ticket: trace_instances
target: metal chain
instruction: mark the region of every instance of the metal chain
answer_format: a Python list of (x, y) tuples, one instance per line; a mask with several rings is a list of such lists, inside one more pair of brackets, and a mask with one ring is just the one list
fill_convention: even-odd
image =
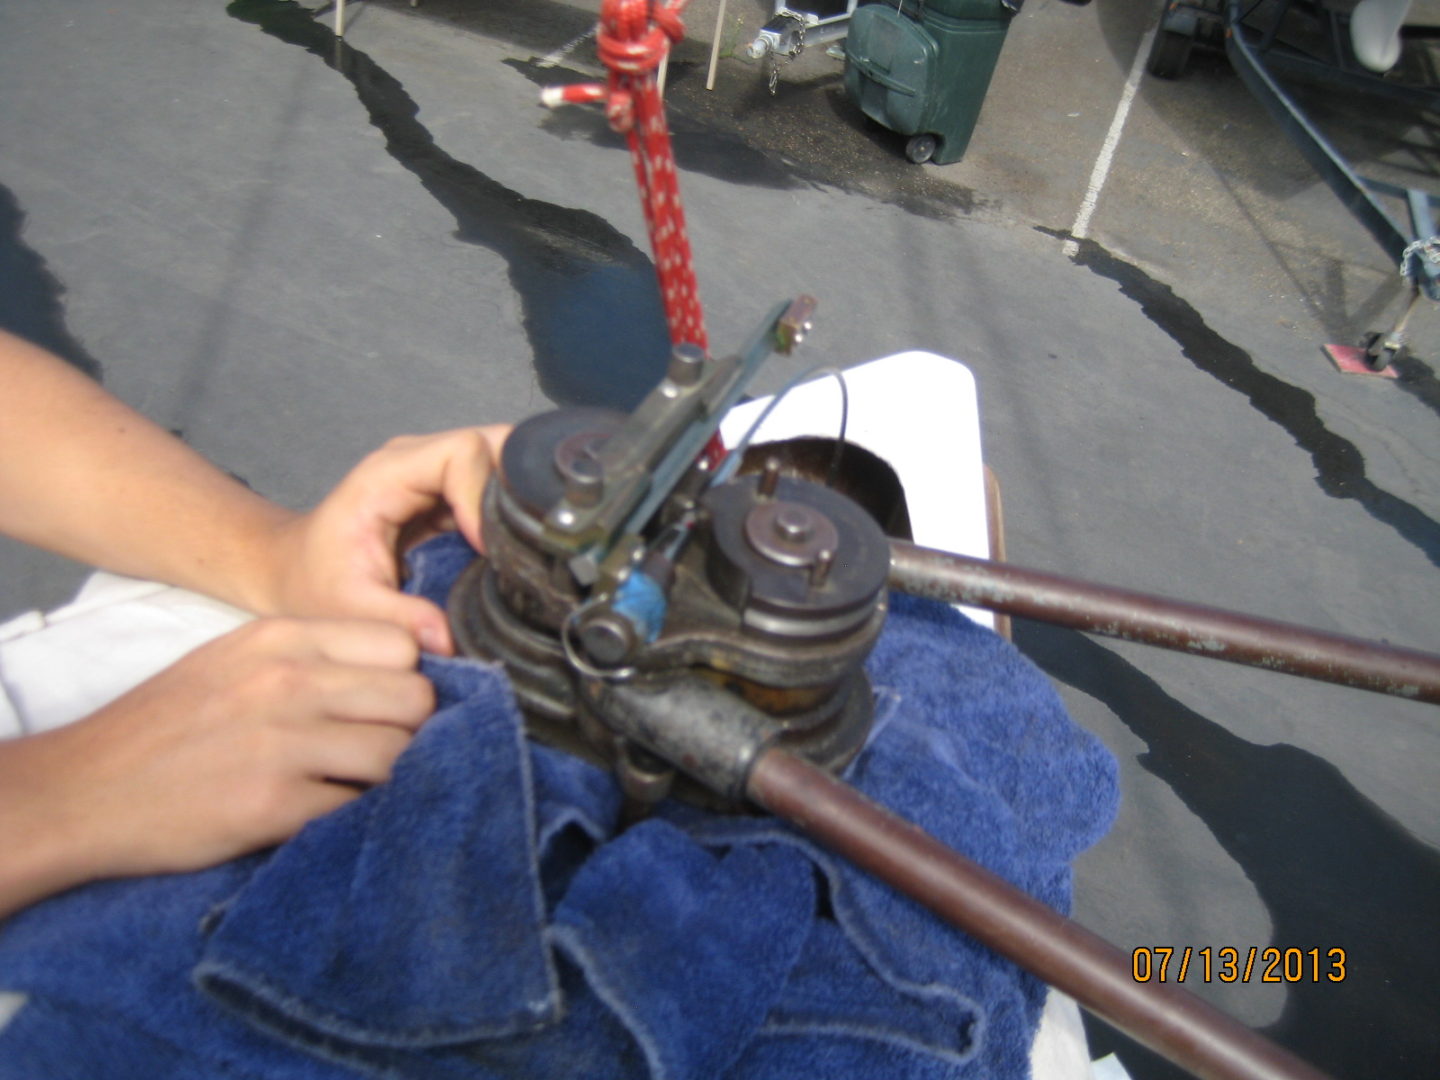
[[(805, 39), (806, 23), (801, 19), (792, 15), (785, 16), (798, 23), (795, 47), (787, 53), (787, 63), (793, 63), (805, 48)], [(777, 94), (779, 75), (779, 60), (772, 49), (769, 53), (767, 80), (769, 93), (773, 96)]]
[(1434, 266), (1440, 265), (1440, 235), (1433, 235), (1426, 239), (1418, 239), (1413, 241), (1404, 248), (1399, 264), (1400, 275), (1407, 280), (1413, 279), (1415, 273), (1410, 266), (1412, 258), (1419, 253)]

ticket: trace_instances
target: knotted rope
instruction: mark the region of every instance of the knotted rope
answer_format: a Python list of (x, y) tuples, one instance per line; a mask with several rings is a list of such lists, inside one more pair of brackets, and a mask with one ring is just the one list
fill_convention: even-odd
[(671, 44), (685, 36), (680, 13), (689, 0), (604, 0), (597, 35), (597, 54), (609, 71), (608, 85), (587, 84), (548, 88), (540, 96), (545, 106), (602, 102), (611, 128), (626, 137), (634, 168), (672, 342), (693, 344), (708, 352), (708, 344), (679, 191), (673, 151), (656, 73)]

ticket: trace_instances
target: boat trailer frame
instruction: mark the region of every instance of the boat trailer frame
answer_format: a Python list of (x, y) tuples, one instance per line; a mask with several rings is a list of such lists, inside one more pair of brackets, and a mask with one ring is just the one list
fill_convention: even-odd
[[(1383, 371), (1404, 352), (1406, 327), (1422, 296), (1440, 302), (1440, 235), (1433, 212), (1440, 200), (1427, 192), (1360, 175), (1309, 118), (1276, 78), (1276, 74), (1380, 97), (1412, 107), (1440, 111), (1440, 85), (1415, 85), (1388, 79), (1362, 66), (1350, 45), (1349, 15), (1324, 10), (1310, 0), (1259, 0), (1242, 7), (1240, 0), (1173, 0), (1164, 11), (1148, 61), (1149, 72), (1162, 78), (1179, 78), (1194, 44), (1222, 47), (1241, 80), (1342, 203), (1379, 244), (1411, 286), (1411, 301), (1391, 332), (1367, 334), (1363, 347), (1364, 361), (1373, 372)], [(1289, 15), (1308, 15), (1323, 33), (1329, 55), (1318, 57), (1281, 39)], [(1408, 222), (1398, 220), (1380, 199), (1400, 199), (1406, 207)], [(1440, 36), (1440, 29), (1406, 28), (1405, 36), (1413, 38)]]

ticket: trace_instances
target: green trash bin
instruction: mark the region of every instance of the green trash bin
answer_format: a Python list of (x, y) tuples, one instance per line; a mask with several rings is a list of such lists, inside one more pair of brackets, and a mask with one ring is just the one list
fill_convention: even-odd
[(869, 118), (909, 139), (905, 152), (912, 161), (945, 164), (960, 160), (969, 142), (1018, 1), (1012, 7), (999, 0), (904, 0), (899, 9), (887, 3), (868, 4), (855, 9), (846, 41), (845, 85), (849, 95)]

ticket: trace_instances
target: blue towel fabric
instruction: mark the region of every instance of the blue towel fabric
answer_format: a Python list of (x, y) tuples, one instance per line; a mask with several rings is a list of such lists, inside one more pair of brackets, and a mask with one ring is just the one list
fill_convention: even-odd
[[(759, 1080), (800, 1076), (1023, 1079), (1045, 989), (1034, 979), (778, 821), (762, 816), (718, 816), (668, 802), (650, 819), (621, 831), (617, 791), (609, 775), (561, 752), (528, 743), (503, 672), (475, 661), (425, 658), (440, 706), (399, 761), (393, 778), (271, 851), (199, 873), (93, 884), (49, 900), (0, 923), (0, 989), (24, 992), (29, 1001), (0, 1033), (0, 1078), (102, 1077), (168, 1080), (198, 1076), (276, 1080), (549, 1077)], [(1107, 828), (1116, 807), (1115, 762), (1099, 742), (1071, 722), (1045, 678), (1004, 641), (943, 606), (899, 595), (868, 666), (879, 702), (875, 734), (846, 776), (858, 788), (1056, 908), (1068, 911), (1071, 859)], [(453, 535), (429, 542), (413, 554), (410, 588), (439, 601), (473, 553)]]

